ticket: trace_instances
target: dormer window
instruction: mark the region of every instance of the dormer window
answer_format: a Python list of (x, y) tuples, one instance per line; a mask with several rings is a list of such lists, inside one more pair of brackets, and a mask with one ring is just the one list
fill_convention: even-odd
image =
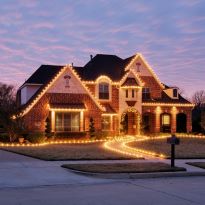
[(99, 84), (99, 99), (109, 99), (109, 84), (107, 83), (103, 83), (105, 82)]
[(175, 87), (173, 90), (173, 97), (176, 98), (178, 97), (178, 91)]

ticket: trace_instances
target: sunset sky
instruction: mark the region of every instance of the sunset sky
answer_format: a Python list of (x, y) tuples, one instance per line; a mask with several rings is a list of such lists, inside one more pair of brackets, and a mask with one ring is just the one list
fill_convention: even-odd
[(24, 82), (41, 64), (58, 64), (62, 65), (72, 63), (79, 66), (83, 66), (89, 59), (90, 54), (94, 55), (98, 53), (115, 54), (123, 58), (128, 57), (138, 52), (142, 53), (159, 77), (162, 82), (168, 85), (176, 85), (185, 90), (185, 95), (189, 97), (197, 90), (205, 89), (205, 1), (201, 0), (143, 0), (51, 0), (0, 0), (0, 81), (18, 86)]

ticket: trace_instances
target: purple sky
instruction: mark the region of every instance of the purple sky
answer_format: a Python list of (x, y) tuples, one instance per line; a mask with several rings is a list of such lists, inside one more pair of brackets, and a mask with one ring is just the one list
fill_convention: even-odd
[(194, 91), (198, 90), (205, 89), (205, 1), (201, 0), (174, 0), (170, 1), (160, 0), (145, 1), (135, 0), (40, 0), (0, 0), (0, 68), (1, 70), (0, 81), (20, 86), (41, 64), (68, 64), (73, 62), (76, 65), (84, 65), (89, 59), (90, 54), (94, 55), (98, 53), (102, 53), (115, 54), (123, 58), (130, 56), (138, 52), (142, 53), (146, 59), (156, 72), (162, 82), (171, 85), (176, 85), (185, 90), (185, 95), (190, 97)]

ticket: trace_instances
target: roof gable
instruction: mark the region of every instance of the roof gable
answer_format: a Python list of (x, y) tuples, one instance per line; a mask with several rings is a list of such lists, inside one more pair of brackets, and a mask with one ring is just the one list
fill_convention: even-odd
[(152, 76), (160, 86), (163, 90), (164, 86), (165, 85), (163, 85), (154, 71), (141, 54), (137, 53), (135, 56), (126, 67), (125, 69), (126, 71), (131, 69), (135, 70), (138, 75), (141, 76)]

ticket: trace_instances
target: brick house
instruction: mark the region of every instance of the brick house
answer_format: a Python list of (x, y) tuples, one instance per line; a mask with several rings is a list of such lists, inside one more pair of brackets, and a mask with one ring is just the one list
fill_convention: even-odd
[(155, 133), (162, 132), (189, 132), (192, 130), (191, 123), (191, 113), (193, 105), (179, 94), (177, 87), (169, 87), (162, 83), (141, 54), (137, 54), (126, 59), (122, 59), (114, 55), (97, 54), (95, 57), (91, 57), (90, 61), (83, 67), (77, 67), (70, 65), (65, 66), (43, 65), (38, 68), (19, 89), (17, 93), (17, 99), (18, 103), (21, 107), (25, 122), (29, 130), (34, 131), (44, 131), (45, 127), (46, 119), (49, 118), (51, 122), (51, 127), (53, 132), (75, 132), (88, 131), (90, 118), (93, 117), (96, 130), (103, 130), (117, 133), (121, 130), (128, 134), (138, 134), (142, 131)]

